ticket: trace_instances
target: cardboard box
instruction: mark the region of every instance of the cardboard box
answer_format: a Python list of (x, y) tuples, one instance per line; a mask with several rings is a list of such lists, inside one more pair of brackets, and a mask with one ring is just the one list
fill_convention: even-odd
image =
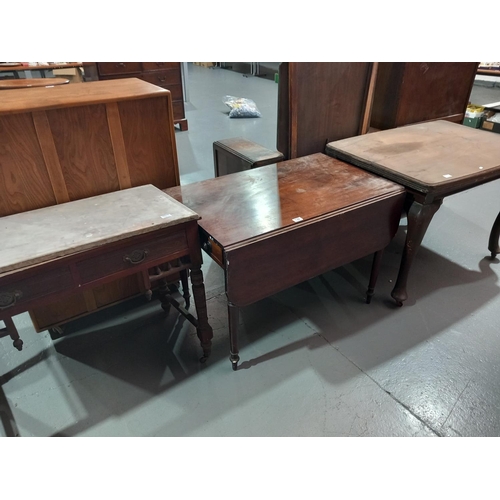
[(71, 83), (79, 83), (83, 82), (82, 74), (80, 68), (62, 68), (60, 69), (53, 69), (53, 73), (55, 77), (63, 77), (69, 79)]

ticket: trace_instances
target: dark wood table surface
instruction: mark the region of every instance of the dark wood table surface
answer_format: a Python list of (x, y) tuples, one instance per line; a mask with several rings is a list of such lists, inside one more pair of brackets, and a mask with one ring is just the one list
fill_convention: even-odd
[[(239, 361), (237, 335), (239, 307), (245, 306), (328, 271), (373, 253), (379, 254), (393, 237), (398, 225), (404, 197), (404, 189), (394, 183), (322, 154), (312, 155), (208, 180), (163, 190), (199, 214), (200, 239), (204, 250), (224, 269), (228, 304), (231, 363), (235, 370)], [(369, 287), (374, 288), (379, 261), (376, 258)]]
[[(382, 131), (329, 143), (326, 147), (326, 154), (345, 161), (403, 185), (407, 192), (406, 206), (408, 218), (407, 236), (397, 281), (391, 295), (400, 306), (408, 298), (407, 285), (410, 268), (431, 220), (445, 197), (500, 178), (500, 135), (486, 131), (475, 129), (446, 121), (435, 121)], [(500, 232), (500, 213), (493, 225), (490, 235), (488, 247), (493, 258), (500, 252), (499, 240)]]

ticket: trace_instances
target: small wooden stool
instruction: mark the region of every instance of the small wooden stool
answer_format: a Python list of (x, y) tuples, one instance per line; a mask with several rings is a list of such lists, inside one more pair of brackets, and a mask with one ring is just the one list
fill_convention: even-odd
[(11, 79), (0, 80), (0, 90), (16, 89), (20, 89), (38, 87), (52, 87), (52, 86), (68, 84), (70, 79), (62, 78), (55, 78), (33, 78)]
[(283, 161), (285, 158), (283, 154), (277, 151), (270, 150), (254, 142), (241, 138), (233, 138), (213, 142), (214, 164), (214, 172), (216, 177), (247, 170)]

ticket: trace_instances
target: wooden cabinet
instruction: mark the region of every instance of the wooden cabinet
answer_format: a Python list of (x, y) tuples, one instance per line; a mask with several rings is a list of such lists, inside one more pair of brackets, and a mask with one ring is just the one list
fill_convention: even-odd
[(371, 125), (378, 129), (389, 129), (419, 122), (442, 119), (458, 123), (462, 123), (479, 63), (469, 62), (447, 63), (431, 62), (427, 63), (413, 62), (392, 62), (379, 64), (373, 107)]
[(183, 86), (180, 62), (97, 62), (98, 79), (105, 80), (121, 78), (135, 77), (169, 90), (172, 96), (174, 119), (174, 123), (179, 125), (180, 129), (184, 131), (188, 129), (188, 125), (185, 115), (183, 92)]
[(285, 62), (280, 64), (279, 73), (277, 144), (277, 149), (288, 159), (295, 158), (324, 151), (325, 146), (329, 142), (366, 133), (368, 129), (377, 64), (360, 62), (324, 63), (307, 63)]
[[(146, 184), (151, 184), (161, 189), (179, 185), (179, 177), (171, 95), (169, 91), (134, 78), (114, 82), (104, 81), (89, 82), (79, 85), (66, 85), (50, 88), (35, 88), (27, 90), (4, 90), (0, 102), (0, 217), (79, 199)], [(65, 297), (56, 304), (33, 310), (31, 315), (37, 331), (45, 329), (138, 294), (143, 290), (141, 276), (131, 275), (111, 283)]]

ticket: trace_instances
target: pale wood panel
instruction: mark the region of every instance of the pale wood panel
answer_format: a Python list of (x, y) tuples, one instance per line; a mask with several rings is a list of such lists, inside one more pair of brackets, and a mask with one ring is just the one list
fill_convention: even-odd
[[(121, 102), (118, 104), (126, 150), (131, 182), (133, 186), (150, 183), (162, 189), (179, 184), (176, 146), (172, 128), (166, 119), (169, 115), (173, 121), (172, 111), (169, 107), (170, 99), (160, 98), (138, 101)], [(145, 114), (149, 118), (146, 120), (140, 118)]]
[(61, 167), (54, 142), (48, 119), (44, 111), (39, 111), (32, 114), (35, 127), (39, 142), (45, 162), (47, 171), (50, 179), (57, 203), (62, 203), (70, 201)]
[(0, 216), (3, 216), (56, 204), (56, 200), (46, 168), (44, 159), (37, 138), (32, 118), (30, 114), (9, 116), (0, 116)]
[(45, 110), (67, 107), (98, 104), (115, 101), (134, 100), (155, 96), (168, 95), (168, 91), (150, 83), (134, 78), (127, 78), (111, 82), (103, 81), (87, 82), (83, 85), (63, 85), (48, 89), (44, 88), (34, 88), (27, 92), (20, 92), (16, 90), (3, 90), (0, 101), (0, 115), (20, 113), (28, 111)]
[(93, 106), (81, 106), (77, 108), (64, 108), (47, 112), (48, 117), (70, 199), (74, 200), (118, 190), (120, 189), (108, 125), (105, 104)]
[(106, 106), (109, 129), (112, 143), (116, 166), (118, 173), (118, 177), (120, 189), (124, 189), (132, 187), (130, 177), (127, 159), (125, 146), (120, 119), (118, 106), (116, 102), (111, 103), (107, 103)]

